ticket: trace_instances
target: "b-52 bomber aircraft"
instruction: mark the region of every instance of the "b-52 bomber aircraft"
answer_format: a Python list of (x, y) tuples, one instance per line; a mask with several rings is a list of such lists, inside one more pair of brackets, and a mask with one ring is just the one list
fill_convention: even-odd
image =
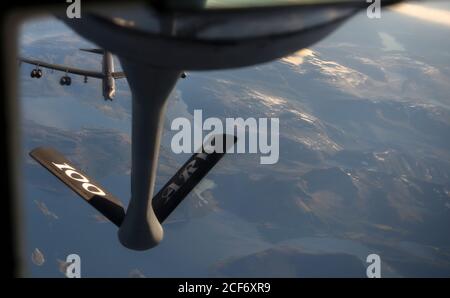
[(41, 78), (43, 74), (41, 67), (64, 72), (66, 74), (60, 78), (60, 85), (65, 86), (70, 86), (72, 81), (68, 73), (83, 76), (84, 78), (84, 83), (87, 83), (88, 78), (102, 79), (102, 92), (105, 100), (111, 100), (115, 97), (116, 89), (115, 80), (118, 79), (125, 78), (124, 72), (116, 72), (114, 69), (114, 60), (111, 52), (100, 49), (79, 49), (81, 50), (102, 55), (102, 70), (100, 71), (85, 70), (64, 65), (54, 64), (38, 60), (26, 58), (19, 58), (20, 62), (31, 64), (37, 67), (31, 71), (30, 76), (33, 78)]
[[(219, 7), (209, 8), (205, 0), (179, 0), (163, 1), (155, 0), (107, 8), (90, 6), (86, 3), (83, 7), (83, 16), (79, 19), (68, 19), (64, 14), (58, 17), (82, 36), (100, 47), (117, 55), (129, 84), (132, 95), (132, 137), (131, 198), (126, 212), (119, 200), (90, 178), (54, 149), (42, 147), (35, 149), (29, 154), (117, 226), (119, 240), (126, 247), (136, 250), (145, 250), (155, 246), (164, 238), (161, 224), (237, 140), (234, 136), (215, 136), (210, 143), (218, 149), (210, 154), (201, 149), (193, 155), (157, 194), (153, 197), (160, 144), (168, 96), (184, 71), (202, 71), (244, 67), (266, 62), (286, 56), (317, 42), (332, 32), (345, 21), (367, 7), (366, 1), (349, 0), (291, 1), (295, 5), (274, 5), (269, 7), (252, 5), (235, 8)], [(388, 5), (400, 2), (383, 0), (381, 5)]]
[[(85, 77), (83, 82), (87, 84), (88, 78), (102, 79), (102, 94), (106, 102), (108, 100), (112, 101), (116, 93), (116, 87), (115, 80), (125, 78), (125, 75), (123, 71), (116, 72), (114, 66), (114, 59), (111, 52), (100, 49), (79, 49), (82, 51), (89, 52), (102, 55), (102, 70), (100, 71), (85, 70), (64, 65), (54, 64), (34, 59), (26, 58), (19, 58), (20, 62), (31, 64), (36, 66), (36, 68), (32, 70), (30, 74), (31, 78), (35, 78), (40, 79), (43, 75), (41, 67), (64, 72), (66, 74), (61, 77), (59, 83), (63, 86), (70, 86), (72, 81), (72, 80), (68, 73)], [(181, 73), (181, 78), (186, 78), (186, 72)]]

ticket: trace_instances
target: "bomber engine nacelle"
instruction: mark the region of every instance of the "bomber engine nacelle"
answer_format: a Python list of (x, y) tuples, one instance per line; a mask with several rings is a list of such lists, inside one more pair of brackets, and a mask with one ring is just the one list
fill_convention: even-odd
[(60, 81), (60, 85), (65, 85), (70, 86), (71, 84), (71, 79), (70, 77), (66, 75), (66, 76), (61, 77)]
[(38, 79), (42, 77), (43, 74), (41, 69), (37, 68), (36, 68), (32, 70), (30, 74), (31, 77), (34, 78), (38, 78)]

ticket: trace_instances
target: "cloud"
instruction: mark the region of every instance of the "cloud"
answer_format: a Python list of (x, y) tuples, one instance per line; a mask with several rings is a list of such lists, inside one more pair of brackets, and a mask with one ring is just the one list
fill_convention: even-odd
[(393, 36), (385, 32), (379, 32), (378, 34), (382, 42), (383, 46), (383, 50), (388, 51), (405, 51), (405, 48), (399, 43), (397, 41)]
[(41, 212), (46, 216), (50, 218), (55, 219), (55, 220), (59, 218), (55, 213), (49, 210), (45, 203), (37, 200), (34, 200), (34, 201)]
[(429, 22), (450, 27), (450, 11), (446, 10), (427, 7), (415, 4), (409, 4), (403, 3), (390, 8), (390, 9), (395, 12), (419, 19), (423, 21)]
[(42, 266), (45, 262), (45, 258), (43, 253), (37, 248), (34, 248), (36, 249), (32, 252), (31, 259), (34, 264), (38, 266)]
[(304, 61), (304, 57), (315, 56), (314, 51), (313, 51), (309, 49), (302, 49), (289, 56), (282, 58), (281, 61), (283, 62), (297, 66), (301, 65)]

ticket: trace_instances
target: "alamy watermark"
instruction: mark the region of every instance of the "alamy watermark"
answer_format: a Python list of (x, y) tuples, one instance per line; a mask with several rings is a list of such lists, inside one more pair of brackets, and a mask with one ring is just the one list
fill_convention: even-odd
[[(187, 118), (181, 117), (174, 119), (171, 124), (171, 130), (178, 132), (172, 137), (171, 144), (171, 148), (174, 153), (201, 153), (202, 147), (206, 153), (223, 153), (223, 147), (215, 143), (210, 145), (207, 140), (213, 140), (213, 135), (221, 135), (225, 133), (228, 135), (234, 135), (238, 138), (236, 144), (226, 144), (227, 153), (244, 153), (261, 154), (260, 159), (260, 164), (274, 164), (278, 162), (279, 156), (279, 118), (249, 118), (245, 119), (241, 118), (226, 118), (224, 124), (220, 118), (214, 117), (203, 119), (202, 110), (194, 110), (194, 118), (193, 123)], [(203, 136), (203, 131), (207, 131), (207, 135)], [(220, 137), (216, 140), (220, 141)], [(227, 141), (232, 141), (228, 138)]]
[(367, 8), (366, 13), (368, 18), (372, 19), (377, 18), (375, 19), (380, 19), (381, 17), (381, 0), (366, 0), (366, 3), (370, 3), (370, 4)]
[(79, 255), (77, 254), (71, 254), (66, 257), (65, 276), (68, 278), (81, 278), (81, 259)]
[[(67, 278), (81, 278), (81, 257), (77, 254), (69, 254), (66, 258), (65, 264), (64, 268), (65, 268), (64, 273)], [(377, 254), (369, 254), (366, 259), (366, 263), (370, 264), (366, 267), (366, 276), (369, 278), (381, 278), (381, 257)]]
[(66, 13), (67, 17), (71, 19), (76, 18), (81, 18), (81, 0), (66, 0), (66, 3), (69, 3), (68, 8), (67, 6)]
[(381, 278), (381, 259), (379, 255), (377, 254), (371, 254), (367, 256), (366, 261), (366, 262), (370, 264), (367, 268), (366, 271), (366, 276), (369, 278)]
[[(81, 18), (81, 0), (66, 0), (66, 3), (69, 3), (68, 8), (67, 6), (66, 13), (67, 17), (71, 19), (76, 18)], [(381, 18), (381, 0), (366, 0), (366, 3), (370, 3), (370, 4), (367, 8), (366, 13), (368, 17), (368, 18), (372, 19), (376, 18), (377, 19)]]

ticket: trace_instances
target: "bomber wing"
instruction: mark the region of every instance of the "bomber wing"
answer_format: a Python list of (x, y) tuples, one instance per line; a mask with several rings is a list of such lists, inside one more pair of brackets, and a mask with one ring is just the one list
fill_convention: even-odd
[(85, 70), (71, 67), (68, 66), (49, 63), (43, 61), (25, 58), (19, 58), (19, 61), (37, 66), (56, 70), (78, 75), (89, 77), (98, 78), (100, 79), (104, 77), (103, 73), (96, 71)]

